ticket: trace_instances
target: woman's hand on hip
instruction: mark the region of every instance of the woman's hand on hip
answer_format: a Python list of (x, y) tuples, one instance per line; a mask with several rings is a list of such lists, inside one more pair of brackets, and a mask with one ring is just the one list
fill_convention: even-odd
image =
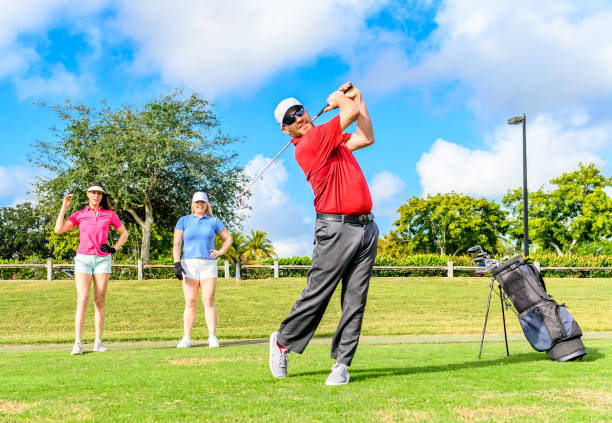
[(224, 252), (220, 250), (210, 249), (209, 252), (211, 259), (214, 259), (219, 257), (223, 255), (224, 253)]

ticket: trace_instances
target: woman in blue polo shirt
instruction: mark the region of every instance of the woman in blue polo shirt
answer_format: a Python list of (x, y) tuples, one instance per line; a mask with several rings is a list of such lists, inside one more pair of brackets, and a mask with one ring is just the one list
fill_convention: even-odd
[[(202, 192), (196, 192), (193, 196), (191, 206), (192, 213), (179, 219), (174, 231), (173, 251), (175, 274), (178, 279), (182, 281), (185, 300), (184, 321), (184, 335), (176, 348), (190, 348), (190, 337), (195, 321), (199, 287), (202, 287), (202, 299), (205, 311), (205, 319), (209, 333), (208, 343), (211, 348), (218, 347), (219, 343), (216, 336), (217, 315), (214, 300), (218, 272), (217, 267), (217, 258), (225, 254), (232, 244), (232, 237), (221, 221), (212, 215), (212, 210), (207, 195)], [(220, 236), (223, 241), (222, 247), (218, 250), (214, 249), (216, 235)], [(181, 261), (181, 243), (183, 252)]]

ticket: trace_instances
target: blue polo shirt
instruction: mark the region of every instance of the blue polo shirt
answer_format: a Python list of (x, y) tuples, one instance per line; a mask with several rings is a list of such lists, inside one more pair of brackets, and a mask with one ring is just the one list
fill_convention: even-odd
[(225, 228), (222, 222), (215, 217), (206, 215), (200, 218), (193, 214), (181, 217), (178, 221), (175, 228), (183, 231), (183, 259), (200, 258), (211, 259), (209, 250), (214, 249), (214, 241), (216, 234)]

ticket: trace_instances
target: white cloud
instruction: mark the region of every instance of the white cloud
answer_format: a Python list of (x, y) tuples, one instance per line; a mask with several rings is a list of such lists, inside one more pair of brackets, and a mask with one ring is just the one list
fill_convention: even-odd
[(130, 67), (144, 74), (158, 76), (167, 86), (183, 86), (200, 91), (209, 98), (221, 93), (252, 90), (281, 70), (302, 65), (324, 55), (350, 55), (359, 41), (369, 31), (366, 19), (387, 4), (390, 0), (316, 0), (301, 4), (264, 0), (213, 2), (145, 0), (122, 2), (111, 0), (95, 0), (84, 2), (73, 0), (23, 0), (18, 2), (4, 2), (0, 16), (0, 77), (18, 77), (21, 97), (49, 93), (42, 88), (48, 78), (52, 94), (64, 83), (69, 95), (75, 91), (75, 84), (85, 85), (89, 82), (77, 74), (87, 72), (82, 69), (71, 74), (65, 70), (47, 77), (44, 68), (59, 63), (45, 63), (44, 45), (49, 30), (57, 28), (86, 36), (92, 57), (99, 58), (106, 47), (114, 44), (132, 47), (134, 60)]
[[(487, 138), (488, 148), (481, 150), (473, 150), (446, 140), (438, 139), (427, 153), (423, 154), (417, 165), (423, 195), (454, 191), (475, 196), (496, 197), (503, 195), (509, 189), (522, 186), (522, 135), (521, 126), (513, 126), (503, 125)], [(606, 165), (605, 159), (596, 153), (612, 141), (612, 124), (608, 123), (592, 126), (587, 125), (589, 118), (584, 116), (573, 121), (556, 116), (542, 115), (531, 121), (528, 117), (527, 124), (527, 156), (528, 186), (531, 191), (547, 184), (550, 179), (578, 168), (578, 162), (588, 163), (593, 162), (600, 167)]]
[[(104, 8), (109, 0), (95, 0), (84, 2), (72, 0), (51, 0), (42, 2), (33, 0), (3, 2), (0, 17), (0, 78), (9, 78), (16, 84), (20, 99), (36, 96), (75, 96), (85, 87), (92, 85), (88, 70), (80, 70), (81, 75), (77, 72), (70, 72), (60, 63), (45, 63), (37, 48), (47, 43), (47, 31), (52, 28), (68, 26), (77, 32), (86, 34), (89, 42), (94, 42), (96, 30), (88, 19), (95, 19), (95, 15)], [(98, 45), (92, 44), (94, 55), (99, 53)]]
[(405, 182), (397, 175), (387, 171), (383, 171), (373, 176), (369, 184), (373, 202), (373, 211), (377, 217), (394, 217), (403, 200), (403, 196), (405, 188)]
[[(436, 13), (436, 27), (425, 40), (418, 42), (405, 31), (395, 38), (381, 32), (377, 45), (351, 61), (352, 68), (359, 73), (363, 89), (381, 95), (404, 87), (429, 91), (424, 97), (427, 102), (439, 101), (432, 106), (445, 109), (447, 102), (460, 109), (466, 106), (475, 112), (475, 125), (485, 129), (493, 122), (503, 122), (515, 113), (526, 113), (528, 117), (528, 181), (531, 189), (544, 185), (553, 177), (577, 168), (579, 161), (605, 167), (612, 145), (612, 121), (608, 115), (612, 102), (612, 39), (609, 35), (612, 24), (612, 4), (604, 2), (580, 2), (576, 0), (545, 0), (533, 3), (527, 0), (492, 2), (481, 0), (454, 0), (442, 2)], [(473, 149), (439, 138), (417, 163), (423, 194), (454, 191), (494, 197), (522, 184), (521, 129), (503, 125), (486, 138), (486, 148)]]
[(13, 205), (26, 201), (33, 201), (34, 197), (32, 193), (33, 189), (32, 184), (35, 178), (44, 175), (45, 171), (39, 168), (21, 165), (2, 167), (0, 165), (0, 198), (6, 198)]
[[(506, 1), (468, 0), (443, 1), (436, 15), (437, 26), (428, 39), (418, 45), (398, 37), (398, 41), (385, 39), (379, 48), (360, 58), (354, 65), (362, 67), (364, 82), (378, 90), (392, 91), (402, 86), (421, 87), (425, 85), (460, 84), (469, 91), (468, 104), (480, 115), (514, 110), (531, 114), (555, 110), (560, 106), (601, 101), (609, 105), (612, 92), (612, 38), (609, 31), (612, 26), (612, 7), (611, 3), (561, 0), (544, 0), (536, 2), (525, 0)], [(609, 110), (593, 107), (588, 111), (593, 115), (599, 110)]]
[(58, 97), (65, 98), (71, 98), (78, 97), (84, 87), (88, 87), (91, 83), (91, 77), (84, 75), (79, 76), (66, 70), (63, 65), (59, 64), (51, 67), (49, 77), (43, 77), (36, 75), (22, 78), (18, 77), (14, 78), (17, 90), (18, 97), (22, 100), (28, 98), (54, 98)]
[(171, 85), (183, 85), (200, 91), (210, 97), (222, 92), (252, 89), (280, 70), (310, 62), (323, 53), (343, 53), (350, 49), (366, 29), (365, 19), (387, 0), (314, 0), (306, 3), (279, 2), (274, 0), (209, 2), (133, 0), (119, 3), (116, 23), (117, 29), (136, 44), (136, 67), (144, 72), (159, 71), (164, 81)]
[(34, 61), (38, 57), (34, 50), (20, 46), (0, 47), (0, 77), (4, 77), (18, 73), (28, 68), (30, 62)]
[[(285, 191), (288, 175), (281, 159), (277, 159), (274, 163), (252, 187), (249, 202), (250, 210), (243, 210), (243, 222), (248, 234), (250, 229), (258, 229), (267, 232), (279, 257), (300, 256), (310, 256), (312, 252), (312, 240), (313, 226), (310, 214), (306, 209), (294, 201)], [(245, 173), (252, 179), (271, 159), (260, 155), (256, 155), (245, 167)]]

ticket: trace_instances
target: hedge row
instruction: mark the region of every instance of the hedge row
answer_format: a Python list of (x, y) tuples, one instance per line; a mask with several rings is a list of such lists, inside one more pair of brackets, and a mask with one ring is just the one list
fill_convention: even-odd
[[(444, 256), (430, 254), (426, 255), (412, 255), (397, 259), (382, 255), (376, 257), (375, 266), (446, 266), (448, 261), (452, 259), (455, 266), (469, 266), (474, 265), (470, 256)], [(540, 262), (541, 267), (612, 267), (612, 256), (604, 255), (558, 256), (554, 254), (535, 254), (529, 258)], [(34, 269), (22, 268), (24, 269), (0, 269), (0, 279), (37, 280), (46, 280), (46, 268)], [(446, 276), (447, 270), (407, 270), (403, 271), (379, 270), (374, 271), (373, 276)], [(543, 276), (548, 277), (612, 277), (612, 271), (577, 271), (544, 271)], [(165, 279), (174, 277), (173, 269), (144, 269), (144, 279)], [(272, 276), (272, 269), (243, 269), (241, 273), (243, 279), (268, 278)], [(114, 269), (110, 279), (137, 279), (137, 269), (133, 269)], [(299, 257), (279, 258), (279, 265), (311, 265), (311, 257)], [(62, 279), (73, 278), (73, 269), (53, 269), (53, 279)], [(307, 269), (287, 270), (281, 269), (280, 276), (305, 276)], [(47, 263), (40, 259), (25, 261), (0, 259), (0, 263), (6, 264)], [(454, 276), (473, 276), (474, 271), (460, 271), (455, 269)], [(273, 265), (273, 258), (256, 261), (256, 264)], [(224, 276), (223, 261), (219, 259), (219, 278)], [(172, 259), (163, 259), (151, 264), (171, 264)], [(231, 266), (231, 274), (235, 275), (234, 266)]]
[[(0, 280), (46, 280), (47, 276), (47, 272), (46, 268), (7, 268), (9, 269), (0, 268)], [(143, 269), (144, 279), (167, 279), (175, 277), (173, 268), (151, 269)], [(113, 280), (133, 280), (137, 279), (137, 268), (114, 268), (110, 278)], [(74, 270), (71, 266), (71, 268), (53, 269), (53, 280), (74, 279)], [(39, 259), (28, 260), (0, 259), (0, 264), (46, 264), (46, 260), (43, 261)], [(172, 264), (172, 259), (152, 262), (151, 264)], [(220, 259), (219, 264), (219, 277), (224, 277), (223, 263)], [(54, 260), (53, 264), (73, 264), (73, 261), (62, 261)], [(136, 264), (132, 262), (114, 262), (117, 264)], [(232, 275), (234, 273), (232, 268)]]
[[(455, 266), (474, 266), (471, 256), (457, 256), (428, 254), (408, 256), (398, 259), (382, 255), (376, 256), (375, 266), (447, 266), (448, 260), (452, 260)], [(555, 254), (536, 254), (529, 257), (535, 261), (539, 261), (541, 267), (612, 267), (612, 255), (603, 255), (559, 256)], [(374, 270), (374, 276), (446, 276), (447, 270), (412, 270), (400, 271)], [(543, 275), (547, 277), (612, 277), (612, 271), (544, 271)], [(279, 258), (279, 264), (292, 265), (302, 264), (307, 265), (311, 264), (311, 257)], [(305, 274), (305, 270), (281, 270), (281, 276), (301, 276)], [(454, 276), (473, 276), (475, 271), (462, 271), (454, 269)], [(262, 264), (273, 264), (273, 259), (269, 258), (264, 260)], [(267, 271), (267, 275), (271, 274)]]
[[(535, 260), (539, 261), (541, 267), (612, 267), (612, 255), (602, 255), (560, 256), (553, 254), (540, 254), (529, 257)], [(612, 277), (612, 271), (578, 271), (564, 270), (562, 271), (542, 271), (543, 276), (548, 277), (552, 276), (559, 277)]]

